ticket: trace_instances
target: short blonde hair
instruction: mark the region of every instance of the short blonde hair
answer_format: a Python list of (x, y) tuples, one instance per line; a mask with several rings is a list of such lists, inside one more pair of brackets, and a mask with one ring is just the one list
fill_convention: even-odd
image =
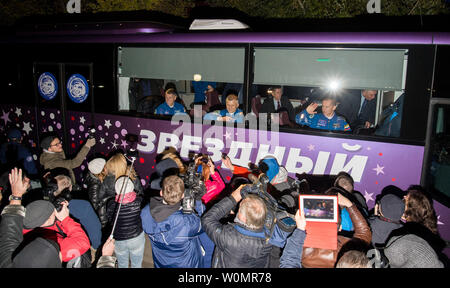
[(162, 196), (165, 202), (166, 202), (170, 205), (173, 205), (179, 202), (183, 197), (185, 188), (184, 189), (184, 184), (183, 180), (179, 177), (175, 175), (165, 177), (162, 183)]
[(234, 101), (238, 102), (238, 96), (234, 94), (230, 94), (226, 97), (226, 101)]
[(255, 195), (249, 195), (241, 202), (238, 214), (246, 218), (245, 223), (250, 229), (258, 230), (262, 228), (264, 224), (266, 217), (267, 213), (267, 209), (266, 205), (263, 200), (259, 197)]
[(350, 250), (343, 254), (343, 255), (339, 260), (336, 265), (336, 268), (371, 268), (368, 257), (363, 252), (355, 250)]

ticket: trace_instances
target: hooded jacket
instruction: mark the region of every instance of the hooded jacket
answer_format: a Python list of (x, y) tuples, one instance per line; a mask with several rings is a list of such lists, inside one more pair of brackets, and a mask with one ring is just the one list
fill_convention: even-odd
[[(145, 206), (141, 212), (142, 225), (145, 232), (151, 241), (154, 264), (156, 268), (200, 268), (204, 266), (203, 259), (203, 248), (199, 236), (203, 232), (201, 224), (200, 217), (194, 214), (184, 214), (181, 207), (181, 203), (170, 205), (164, 203), (162, 197), (152, 197), (148, 205)], [(200, 216), (204, 211), (204, 207), (201, 201), (196, 201), (196, 210)]]
[(75, 175), (72, 169), (79, 167), (83, 162), (91, 148), (84, 145), (83, 146), (74, 159), (66, 159), (65, 152), (49, 152), (44, 150), (40, 157), (40, 164), (44, 166), (44, 169), (51, 169), (59, 167), (65, 168), (69, 170), (70, 176), (74, 185), (76, 181)]

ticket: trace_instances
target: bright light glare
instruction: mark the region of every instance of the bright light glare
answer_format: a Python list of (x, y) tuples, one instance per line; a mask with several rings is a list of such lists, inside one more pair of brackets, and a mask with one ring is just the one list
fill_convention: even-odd
[(197, 82), (197, 81), (201, 81), (202, 77), (201, 74), (194, 74), (193, 76), (193, 80)]
[(328, 85), (328, 87), (327, 87), (330, 91), (335, 92), (340, 88), (340, 83), (336, 80), (331, 80)]

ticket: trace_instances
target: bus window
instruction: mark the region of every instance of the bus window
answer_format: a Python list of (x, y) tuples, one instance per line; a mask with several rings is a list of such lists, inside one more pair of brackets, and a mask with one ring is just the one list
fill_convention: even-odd
[[(193, 107), (197, 104), (201, 105), (203, 114), (225, 108), (224, 99), (230, 92), (239, 96), (239, 102), (243, 107), (243, 89), (245, 54), (245, 48), (153, 48), (119, 47), (118, 59), (119, 89), (119, 111), (134, 111), (145, 115), (162, 114), (171, 114), (183, 111), (193, 116)], [(166, 90), (177, 96), (174, 104), (169, 103), (166, 108)]]
[[(344, 131), (350, 133), (357, 134), (399, 137), (400, 133), (407, 63), (407, 49), (369, 49), (295, 48), (282, 48), (256, 47), (254, 55), (254, 80), (251, 91), (251, 110), (258, 112), (275, 112), (279, 104), (273, 94), (275, 89), (279, 93), (280, 86), (282, 95), (280, 103), (282, 108), (287, 111), (289, 121), (279, 121), (286, 126), (310, 129), (322, 129), (334, 131)], [(336, 100), (334, 113), (322, 108), (322, 100), (329, 97)], [(308, 106), (314, 102), (318, 104), (314, 111), (317, 115), (307, 112)], [(280, 120), (282, 113), (287, 113), (280, 110)]]

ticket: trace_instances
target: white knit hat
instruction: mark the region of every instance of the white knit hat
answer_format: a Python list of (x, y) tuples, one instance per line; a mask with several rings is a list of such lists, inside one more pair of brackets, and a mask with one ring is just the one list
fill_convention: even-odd
[[(116, 194), (120, 194), (123, 185), (123, 193), (127, 193), (132, 192), (134, 191), (134, 187), (133, 183), (129, 177), (125, 176), (122, 176), (118, 178), (115, 183), (115, 188)], [(125, 184), (124, 182), (125, 180)]]
[(90, 172), (96, 175), (101, 173), (106, 163), (106, 160), (102, 158), (95, 158), (88, 163), (88, 168)]

